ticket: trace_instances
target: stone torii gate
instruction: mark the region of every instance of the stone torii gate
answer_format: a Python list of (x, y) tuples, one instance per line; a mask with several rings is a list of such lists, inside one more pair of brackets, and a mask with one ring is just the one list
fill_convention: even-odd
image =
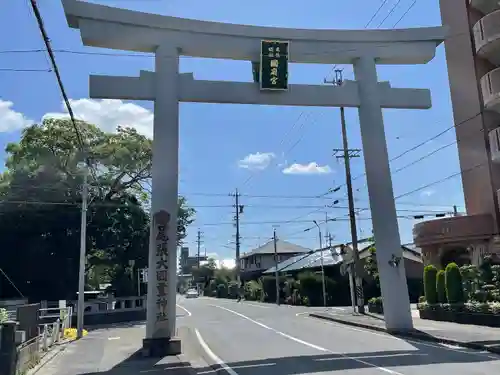
[[(446, 30), (440, 27), (388, 30), (307, 30), (239, 25), (200, 21), (145, 13), (71, 0), (62, 0), (69, 27), (80, 29), (83, 45), (155, 54), (155, 72), (141, 71), (138, 77), (90, 76), (90, 97), (154, 101), (154, 132), (152, 174), (153, 184), (151, 209), (153, 214), (150, 240), (146, 338), (143, 347), (152, 355), (174, 354), (180, 351), (179, 340), (175, 339), (176, 299), (176, 229), (177, 213), (179, 129), (178, 102), (193, 102), (299, 106), (358, 107), (374, 234), (377, 240), (377, 259), (387, 328), (397, 330), (412, 329), (412, 321), (404, 265), (393, 260), (402, 258), (402, 254), (381, 108), (426, 109), (431, 107), (430, 91), (425, 89), (392, 88), (388, 83), (378, 82), (375, 64), (425, 64), (434, 58), (436, 48), (445, 38)], [(339, 87), (316, 85), (289, 85), (286, 92), (262, 92), (257, 83), (237, 82), (223, 82), (196, 80), (192, 74), (179, 74), (179, 56), (186, 56), (242, 60), (256, 62), (260, 60), (260, 42), (267, 39), (287, 41), (291, 48), (290, 63), (354, 64), (355, 80)]]

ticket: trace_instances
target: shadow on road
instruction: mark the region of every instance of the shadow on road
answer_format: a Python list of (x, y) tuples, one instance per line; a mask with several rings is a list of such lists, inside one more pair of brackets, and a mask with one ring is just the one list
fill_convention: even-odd
[[(398, 370), (399, 367), (412, 366), (422, 366), (436, 364), (462, 364), (476, 363), (476, 364), (498, 360), (490, 356), (442, 349), (412, 342), (413, 350), (398, 350), (337, 354), (330, 354), (295, 356), (274, 358), (254, 359), (235, 361), (226, 363), (239, 375), (282, 375), (309, 374), (321, 372), (330, 372), (380, 367)], [(168, 375), (178, 375), (219, 373), (222, 367), (217, 365), (196, 369), (190, 372), (191, 367), (189, 363), (185, 362), (168, 363), (168, 358), (162, 360), (143, 358), (139, 351), (134, 354), (108, 371), (87, 373), (80, 375), (120, 375), (153, 374), (168, 371)], [(246, 353), (241, 353), (242, 357)]]

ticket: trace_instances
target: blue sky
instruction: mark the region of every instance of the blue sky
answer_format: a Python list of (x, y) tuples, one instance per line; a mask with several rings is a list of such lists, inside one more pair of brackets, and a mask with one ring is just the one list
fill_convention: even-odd
[[(198, 211), (196, 223), (190, 228), (187, 243), (194, 253), (196, 232), (199, 228), (203, 233), (202, 252), (217, 253), (220, 258), (232, 258), (234, 237), (232, 198), (228, 195), (238, 187), (242, 194), (241, 203), (247, 205), (241, 219), (242, 251), (247, 251), (271, 238), (275, 221), (278, 237), (309, 247), (318, 246), (317, 230), (303, 231), (313, 226), (312, 220), (324, 220), (325, 216), (343, 218), (348, 213), (345, 187), (328, 198), (340, 199), (339, 208), (323, 209), (331, 200), (308, 199), (345, 182), (344, 169), (332, 155), (332, 149), (342, 146), (338, 109), (230, 105), (180, 104), (181, 145), (180, 150), (181, 166), (180, 191)], [(48, 57), (43, 52), (9, 53), (4, 51), (43, 49), (43, 43), (27, 0), (3, 2), (0, 8), (0, 32), (11, 37), (0, 39), (0, 149), (19, 138), (21, 126), (40, 120), (44, 114), (63, 112), (61, 97), (54, 74), (49, 72), (14, 72), (1, 69), (49, 69)], [(118, 124), (135, 126), (145, 134), (151, 134), (152, 102), (125, 103), (88, 100), (88, 74), (137, 75), (140, 69), (153, 69), (153, 58), (146, 56), (118, 56), (121, 52), (83, 47), (78, 31), (67, 27), (60, 0), (39, 0), (39, 5), (54, 50), (64, 83), (77, 115), (109, 130)], [(224, 22), (286, 27), (355, 29), (363, 27), (382, 3), (378, 0), (356, 0), (345, 2), (314, 0), (308, 2), (277, 0), (232, 1), (226, 0), (133, 0), (101, 1), (94, 2), (131, 9), (174, 16)], [(384, 110), (384, 116), (389, 153), (393, 157), (453, 125), (443, 45), (439, 46), (435, 59), (425, 66), (383, 66), (378, 68), (379, 80), (389, 80), (394, 87), (430, 88), (434, 107), (427, 111), (406, 110)], [(459, 168), (455, 144), (393, 175), (395, 196), (400, 195), (457, 172)], [(406, 196), (397, 201), (398, 215), (403, 216), (452, 211), (453, 203), (464, 211), (461, 179), (454, 178)], [(182, 58), (181, 72), (194, 72), (197, 79), (251, 81), (250, 63), (218, 60)], [(418, 0), (397, 27), (435, 26), (440, 24), (438, 0)], [(332, 65), (291, 65), (290, 77), (292, 83), (322, 83), (325, 76), (331, 77)], [(454, 140), (454, 132), (450, 131), (390, 164), (393, 171)], [(346, 109), (350, 148), (361, 148), (357, 110)], [(362, 176), (354, 181), (357, 208), (369, 208), (366, 181)], [(349, 241), (348, 221), (329, 222), (328, 229), (338, 242)], [(390, 29), (412, 4), (414, 0), (402, 0), (381, 27)], [(317, 173), (287, 174), (284, 170), (294, 164), (309, 165), (311, 162), (325, 168), (314, 168)], [(361, 236), (371, 235), (370, 210), (359, 213), (358, 228)], [(402, 242), (411, 242), (414, 219), (399, 219)], [(398, 0), (388, 0), (370, 26), (375, 29), (390, 12)], [(358, 176), (364, 172), (363, 157), (352, 160), (353, 175)], [(344, 79), (353, 79), (352, 68), (345, 65)], [(112, 55), (90, 55), (77, 52), (107, 53)], [(291, 200), (282, 196), (297, 196)]]

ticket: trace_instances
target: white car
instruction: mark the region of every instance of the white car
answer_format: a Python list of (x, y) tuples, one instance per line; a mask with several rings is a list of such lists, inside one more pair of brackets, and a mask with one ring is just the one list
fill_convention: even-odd
[(188, 289), (186, 293), (186, 298), (197, 298), (198, 296), (198, 291), (196, 289), (192, 288), (190, 289)]

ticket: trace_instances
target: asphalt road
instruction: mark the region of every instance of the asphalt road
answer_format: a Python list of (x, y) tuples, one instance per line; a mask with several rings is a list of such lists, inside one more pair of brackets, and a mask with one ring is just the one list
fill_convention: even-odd
[[(341, 325), (314, 319), (307, 316), (308, 308), (273, 305), (206, 298), (180, 299), (178, 304), (187, 311), (179, 326), (191, 326), (203, 357), (208, 365), (222, 368), (218, 374), (241, 375), (289, 375), (321, 373), (328, 374), (375, 375), (384, 373), (395, 375), (489, 375), (500, 372), (500, 357), (496, 355), (432, 343), (396, 338), (390, 335)], [(210, 367), (198, 368), (200, 374), (216, 373)]]

